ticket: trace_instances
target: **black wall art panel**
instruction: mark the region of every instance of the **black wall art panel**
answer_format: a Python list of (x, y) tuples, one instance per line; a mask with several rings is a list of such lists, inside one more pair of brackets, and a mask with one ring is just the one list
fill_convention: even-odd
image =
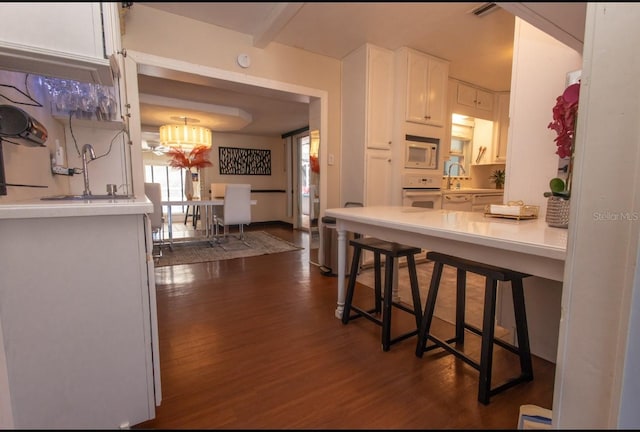
[(224, 147), (219, 147), (219, 170), (221, 175), (271, 175), (271, 150)]

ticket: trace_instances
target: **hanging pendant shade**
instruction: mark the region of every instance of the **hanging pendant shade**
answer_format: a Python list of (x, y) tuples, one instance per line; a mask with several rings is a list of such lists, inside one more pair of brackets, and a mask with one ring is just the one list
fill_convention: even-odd
[(178, 125), (164, 125), (160, 127), (159, 132), (161, 145), (171, 147), (191, 148), (199, 146), (203, 146), (209, 149), (212, 145), (212, 134), (210, 129), (200, 126), (191, 125), (187, 124), (187, 118), (184, 118), (186, 124)]

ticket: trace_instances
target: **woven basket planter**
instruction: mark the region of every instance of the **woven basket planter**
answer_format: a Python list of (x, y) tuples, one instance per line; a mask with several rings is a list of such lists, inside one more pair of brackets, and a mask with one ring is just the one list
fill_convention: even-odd
[(547, 207), (545, 220), (550, 227), (568, 228), (570, 200), (560, 197), (552, 196), (548, 198)]

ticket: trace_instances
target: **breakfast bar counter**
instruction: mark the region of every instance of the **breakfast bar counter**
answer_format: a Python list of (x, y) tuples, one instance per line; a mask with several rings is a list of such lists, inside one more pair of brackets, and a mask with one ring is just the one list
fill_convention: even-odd
[(520, 220), (486, 217), (484, 213), (396, 206), (373, 206), (369, 207), (335, 208), (326, 210), (326, 215), (335, 218), (338, 237), (338, 295), (335, 317), (341, 318), (345, 300), (345, 283), (346, 231), (354, 232), (404, 244), (510, 269), (552, 280), (562, 281), (567, 244), (567, 229), (548, 227), (543, 219)]

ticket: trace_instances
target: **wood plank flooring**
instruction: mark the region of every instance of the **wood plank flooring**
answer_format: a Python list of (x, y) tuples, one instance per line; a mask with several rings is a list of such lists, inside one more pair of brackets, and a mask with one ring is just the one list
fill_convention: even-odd
[[(317, 267), (309, 263), (308, 233), (280, 226), (268, 227), (258, 225), (250, 228), (264, 230), (301, 246), (303, 250), (226, 261), (156, 268), (161, 372), (163, 399), (154, 419), (133, 427), (143, 429), (516, 429), (520, 404), (536, 404), (550, 409), (552, 402), (555, 365), (534, 356), (534, 381), (517, 386), (493, 397), (490, 404), (485, 406), (477, 401), (478, 372), (458, 359), (434, 349), (420, 359), (415, 356), (415, 337), (395, 344), (385, 353), (380, 346), (380, 328), (362, 318), (344, 325), (334, 317), (337, 285), (336, 277), (322, 275)], [(497, 347), (494, 352), (494, 382), (513, 376), (518, 370), (517, 357)], [(410, 315), (394, 310), (393, 334), (406, 331), (413, 323)], [(478, 353), (479, 344), (471, 335), (465, 344), (465, 352)], [(443, 332), (452, 329), (449, 323), (435, 319), (433, 328)], [(359, 290), (358, 299), (365, 302), (370, 290)]]

